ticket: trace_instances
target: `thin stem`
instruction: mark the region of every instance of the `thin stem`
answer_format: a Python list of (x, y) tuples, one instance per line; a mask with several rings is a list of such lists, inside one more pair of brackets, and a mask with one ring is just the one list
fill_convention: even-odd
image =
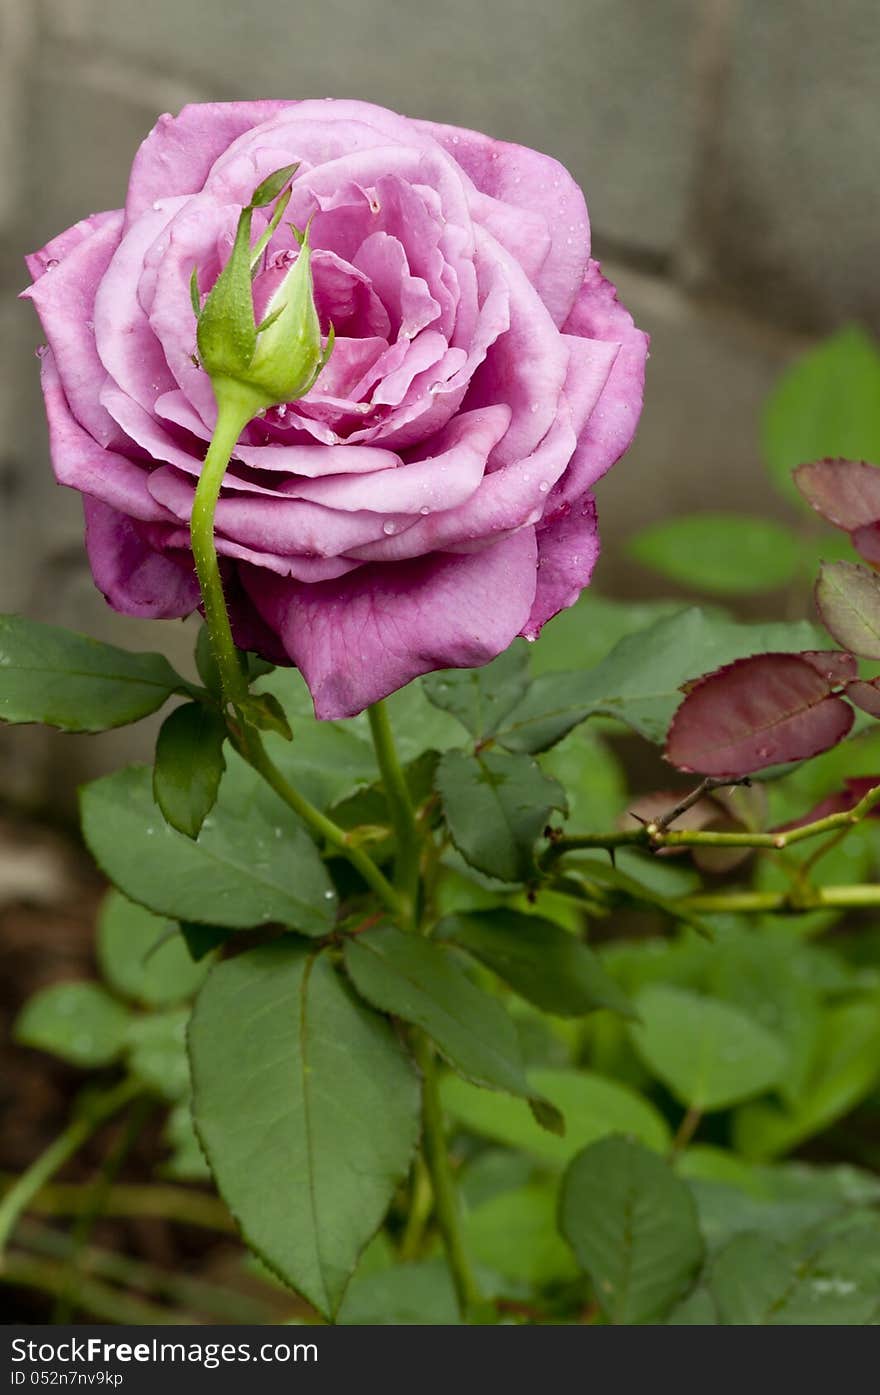
[(662, 817), (654, 821), (658, 831), (664, 832), (683, 814), (691, 809), (706, 795), (720, 789), (748, 786), (752, 783), (749, 776), (731, 779), (727, 778), (707, 777), (697, 787), (684, 797)]
[[(91, 1247), (83, 1252), (77, 1283), (89, 1278), (138, 1290), (144, 1294), (171, 1302), (176, 1310), (181, 1308), (226, 1322), (259, 1324), (272, 1322), (279, 1314), (264, 1302), (241, 1292), (220, 1287), (211, 1282), (161, 1268), (143, 1261), (99, 1247)], [(22, 1247), (55, 1260), (67, 1260), (68, 1265), (74, 1260), (74, 1245), (70, 1238), (40, 1223), (28, 1222), (23, 1224), (18, 1238)]]
[(358, 846), (350, 842), (346, 831), (323, 814), (293, 787), (271, 759), (258, 732), (250, 727), (238, 748), (243, 756), (267, 782), (287, 805), (303, 820), (312, 831), (349, 860), (391, 913), (398, 919), (407, 916), (407, 908), (402, 898), (370, 857)]
[[(107, 1322), (123, 1325), (137, 1325), (192, 1324), (194, 1320), (191, 1315), (135, 1298), (87, 1276), (81, 1276), (77, 1292), (78, 1303), (81, 1310)], [(14, 1250), (5, 1259), (0, 1274), (0, 1284), (33, 1289), (56, 1297), (62, 1292), (67, 1279), (66, 1266), (60, 1262)]]
[(417, 1154), (414, 1161), (409, 1213), (399, 1247), (399, 1258), (401, 1262), (409, 1262), (419, 1257), (426, 1225), (430, 1217), (433, 1198), (430, 1177), (421, 1154)]
[(681, 1152), (688, 1146), (696, 1131), (702, 1118), (702, 1109), (691, 1105), (683, 1116), (670, 1148), (670, 1160), (674, 1160), (677, 1156)]
[(753, 891), (722, 893), (695, 894), (682, 897), (671, 904), (681, 909), (697, 913), (728, 912), (787, 912), (822, 909), (851, 909), (880, 906), (880, 883), (821, 887), (813, 887), (781, 893)]
[(410, 793), (399, 759), (385, 703), (380, 701), (369, 706), (368, 713), (373, 741), (397, 843), (396, 883), (411, 909), (413, 920), (417, 915), (417, 906), (419, 875), (419, 840)]
[[(101, 1213), (106, 1217), (127, 1218), (157, 1218), (168, 1222), (195, 1226), (223, 1233), (235, 1233), (235, 1225), (227, 1209), (219, 1199), (204, 1191), (168, 1184), (134, 1184), (124, 1183), (111, 1186), (104, 1200)], [(91, 1184), (73, 1183), (50, 1183), (39, 1190), (28, 1204), (28, 1211), (42, 1216), (61, 1217), (77, 1216), (90, 1207)], [(0, 1192), (8, 1192), (18, 1181), (14, 1178), (0, 1175)]]
[(434, 1207), (462, 1318), (465, 1322), (469, 1315), (483, 1300), (470, 1266), (461, 1235), (458, 1200), (449, 1162), (433, 1047), (421, 1031), (415, 1029), (413, 1036), (415, 1055), (423, 1077), (423, 1150), (434, 1196)]
[(0, 1202), (0, 1256), (19, 1218), (43, 1186), (83, 1145), (101, 1124), (142, 1092), (143, 1088), (137, 1081), (126, 1080), (96, 1099), (92, 1099), (34, 1163), (19, 1177)]
[(73, 1227), (70, 1242), (68, 1281), (64, 1291), (57, 1299), (51, 1318), (52, 1325), (69, 1323), (75, 1308), (75, 1290), (82, 1264), (82, 1257), (96, 1223), (102, 1214), (108, 1192), (130, 1150), (136, 1141), (154, 1106), (154, 1101), (147, 1096), (141, 1096), (134, 1100), (122, 1134), (103, 1162), (94, 1181), (88, 1190), (87, 1203), (79, 1214)]
[(234, 706), (240, 705), (247, 696), (247, 687), (232, 634), (224, 597), (214, 537), (214, 516), (223, 479), (240, 434), (259, 408), (259, 403), (252, 394), (238, 385), (228, 382), (217, 382), (215, 387), (218, 409), (217, 423), (199, 476), (190, 522), (191, 544), (200, 587), (212, 653), (218, 668), (225, 699)]
[(880, 784), (869, 791), (851, 810), (830, 815), (801, 826), (778, 832), (722, 832), (687, 830), (664, 830), (655, 822), (639, 828), (604, 834), (592, 833), (556, 837), (540, 858), (545, 872), (560, 858), (569, 853), (591, 849), (610, 849), (626, 846), (643, 847), (653, 850), (668, 847), (731, 847), (784, 849), (807, 839), (861, 822), (880, 801)]

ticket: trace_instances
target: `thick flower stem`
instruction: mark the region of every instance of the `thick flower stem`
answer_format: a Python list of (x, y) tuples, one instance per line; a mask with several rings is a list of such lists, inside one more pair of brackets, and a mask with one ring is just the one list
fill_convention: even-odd
[(214, 515), (225, 473), (241, 431), (257, 412), (260, 404), (249, 391), (231, 382), (218, 382), (214, 384), (218, 407), (217, 423), (200, 473), (191, 515), (191, 544), (199, 582), (212, 654), (219, 670), (224, 699), (235, 707), (240, 706), (247, 694), (247, 687), (232, 634), (224, 597), (214, 537)]
[(369, 706), (368, 713), (373, 741), (397, 843), (397, 860), (395, 880), (399, 890), (410, 908), (411, 918), (414, 926), (418, 913), (419, 859), (419, 840), (410, 793), (398, 756), (385, 703), (380, 701)]
[(413, 1033), (414, 1052), (423, 1079), (423, 1151), (433, 1190), (435, 1215), (440, 1229), (462, 1319), (466, 1321), (484, 1303), (470, 1266), (461, 1234), (458, 1200), (450, 1166), (433, 1047), (425, 1035), (417, 1028)]
[(259, 733), (252, 728), (248, 728), (245, 737), (238, 745), (239, 752), (314, 833), (346, 858), (357, 870), (395, 919), (401, 920), (407, 915), (407, 908), (403, 899), (387, 879), (373, 860), (360, 848), (350, 842), (346, 831), (323, 814), (292, 786), (268, 755)]
[(20, 1217), (33, 1199), (51, 1178), (83, 1145), (102, 1123), (144, 1091), (142, 1085), (134, 1080), (125, 1080), (84, 1107), (44, 1152), (18, 1179), (5, 1195), (0, 1203), (0, 1250), (1, 1254)]

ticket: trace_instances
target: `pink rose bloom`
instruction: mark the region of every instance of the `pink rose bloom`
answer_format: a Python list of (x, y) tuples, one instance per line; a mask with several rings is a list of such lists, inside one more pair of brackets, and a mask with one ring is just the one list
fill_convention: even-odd
[[(257, 316), (298, 252), (288, 223), (311, 227), (316, 305), (324, 332), (335, 325), (336, 349), (308, 396), (254, 420), (240, 437), (216, 510), (216, 537), (236, 642), (303, 671), (320, 718), (348, 717), (427, 670), (484, 665), (520, 635), (531, 638), (587, 585), (599, 550), (592, 486), (629, 446), (639, 417), (647, 342), (589, 256), (589, 226), (583, 194), (563, 167), (544, 155), (473, 132), (406, 118), (357, 101), (311, 100), (196, 105), (160, 119), (135, 156), (125, 209), (90, 216), (28, 258), (34, 302), (48, 339), (42, 375), (56, 479), (83, 493), (88, 553), (96, 583), (114, 609), (142, 617), (184, 617), (200, 605), (187, 530), (195, 487), (217, 412), (210, 380), (194, 359), (197, 329), (188, 286), (195, 265), (205, 294), (229, 255), (240, 212), (260, 180), (298, 160), (288, 212), (267, 250), (253, 287)], [(253, 235), (263, 232), (268, 210), (257, 211)]]

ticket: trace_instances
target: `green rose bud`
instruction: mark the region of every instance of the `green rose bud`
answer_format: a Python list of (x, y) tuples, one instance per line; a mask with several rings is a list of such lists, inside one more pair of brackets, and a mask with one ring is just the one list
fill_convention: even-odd
[[(248, 206), (242, 210), (231, 254), (202, 307), (196, 267), (192, 271), (191, 292), (198, 325), (197, 338), (200, 363), (212, 380), (217, 398), (234, 384), (237, 396), (253, 403), (253, 415), (269, 407), (297, 400), (310, 390), (331, 353), (334, 339), (332, 327), (324, 348), (314, 299), (308, 229), (303, 234), (292, 228), (299, 245), (298, 257), (274, 295), (259, 326), (255, 322), (252, 281), (262, 254), (278, 226), (290, 197), (289, 182), (297, 167), (293, 164), (275, 172), (257, 187)], [(275, 202), (276, 206), (263, 235), (251, 246), (253, 210)]]

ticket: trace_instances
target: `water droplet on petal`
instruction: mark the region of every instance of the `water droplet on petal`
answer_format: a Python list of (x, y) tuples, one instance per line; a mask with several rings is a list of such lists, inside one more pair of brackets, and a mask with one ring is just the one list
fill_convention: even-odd
[(48, 351), (48, 344), (42, 344), (35, 349), (35, 355), (38, 359), (42, 359)]
[(529, 406), (530, 413), (535, 414), (538, 412), (540, 403), (534, 402)]
[(59, 265), (59, 259), (55, 258), (49, 258), (46, 263), (46, 270), (50, 270), (53, 269)]
[(431, 511), (428, 505), (423, 505), (419, 511), (422, 516), (426, 516), (430, 514)]
[(397, 530), (397, 524), (392, 520), (386, 520), (383, 524), (383, 532), (388, 536), (395, 534)]
[(547, 493), (550, 488), (549, 482), (545, 481), (541, 481), (538, 486), (541, 493)]

